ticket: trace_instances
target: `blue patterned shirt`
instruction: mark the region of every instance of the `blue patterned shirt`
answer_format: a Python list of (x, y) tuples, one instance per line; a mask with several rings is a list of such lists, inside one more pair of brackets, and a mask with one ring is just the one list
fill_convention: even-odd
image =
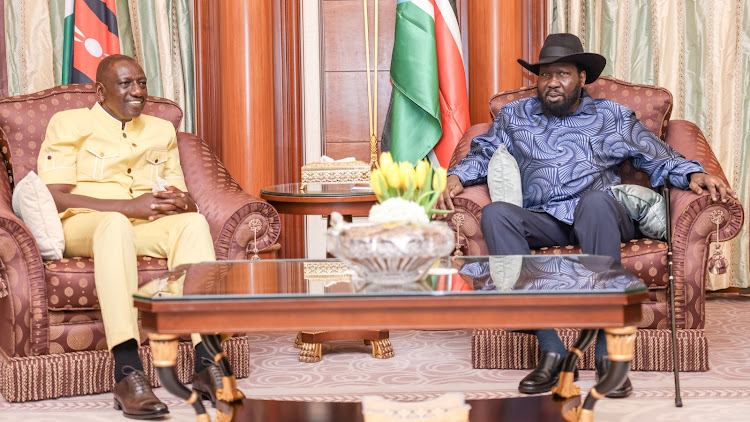
[(486, 183), (489, 160), (502, 142), (516, 160), (520, 169), (523, 197), (523, 207), (532, 211), (548, 213), (562, 222), (572, 224), (575, 207), (583, 194), (592, 190), (607, 190), (621, 182), (617, 172), (619, 165), (630, 158), (634, 166), (648, 174), (652, 187), (660, 186), (667, 174), (671, 184), (682, 189), (688, 189), (690, 173), (705, 171), (699, 162), (686, 159), (647, 129), (629, 108), (605, 99), (594, 99), (583, 89), (580, 104), (573, 114), (565, 117), (545, 116), (537, 96), (519, 100), (505, 105), (496, 116), (487, 134), (473, 138), (468, 155), (448, 171), (449, 175), (456, 174), (464, 186)]

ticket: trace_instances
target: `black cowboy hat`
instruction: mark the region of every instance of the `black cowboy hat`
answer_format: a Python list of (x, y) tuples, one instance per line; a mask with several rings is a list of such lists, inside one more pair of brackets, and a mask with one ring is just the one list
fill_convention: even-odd
[(531, 64), (521, 59), (517, 60), (519, 64), (538, 76), (540, 66), (543, 65), (557, 62), (576, 63), (580, 64), (586, 72), (586, 85), (594, 82), (600, 75), (606, 64), (606, 59), (602, 56), (598, 54), (584, 52), (582, 44), (579, 38), (575, 35), (567, 33), (550, 34), (545, 40), (539, 54), (539, 60), (535, 63)]

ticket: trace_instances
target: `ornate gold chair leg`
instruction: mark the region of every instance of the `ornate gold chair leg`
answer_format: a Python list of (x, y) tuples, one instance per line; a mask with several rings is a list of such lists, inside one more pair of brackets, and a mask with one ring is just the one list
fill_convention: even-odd
[(210, 418), (206, 412), (204, 407), (198, 396), (197, 392), (191, 390), (184, 386), (179, 380), (176, 373), (176, 364), (178, 352), (178, 339), (176, 335), (169, 335), (150, 333), (148, 335), (153, 355), (153, 363), (160, 381), (168, 391), (174, 395), (183, 399), (188, 403), (192, 405), (196, 413), (196, 420), (199, 422), (210, 422)]
[(591, 344), (596, 336), (598, 330), (594, 329), (582, 330), (575, 344), (570, 348), (561, 368), (558, 384), (557, 386), (552, 387), (551, 391), (556, 399), (566, 399), (580, 394), (580, 388), (573, 384), (574, 380), (574, 373), (577, 362), (583, 355), (583, 353)]
[(236, 379), (233, 373), (228, 359), (221, 347), (220, 337), (217, 335), (202, 335), (203, 342), (209, 352), (214, 355), (214, 360), (218, 365), (222, 371), (223, 375), (222, 380), (222, 387), (216, 391), (216, 397), (217, 401), (216, 405), (217, 413), (216, 420), (224, 422), (233, 420), (237, 410), (242, 409), (242, 401), (245, 397), (242, 391), (237, 388)]
[(605, 329), (610, 367), (608, 371), (590, 391), (584, 402), (579, 421), (593, 421), (593, 409), (597, 401), (602, 398), (608, 393), (621, 385), (627, 376), (633, 357), (637, 327), (632, 326), (621, 328), (609, 328)]
[(387, 359), (392, 357), (395, 355), (393, 349), (390, 339), (384, 339), (380, 340), (370, 340), (369, 342), (372, 347), (372, 354), (373, 358), (383, 359)]
[(322, 358), (322, 343), (300, 343), (300, 353), (299, 360), (300, 362), (313, 363), (319, 362)]

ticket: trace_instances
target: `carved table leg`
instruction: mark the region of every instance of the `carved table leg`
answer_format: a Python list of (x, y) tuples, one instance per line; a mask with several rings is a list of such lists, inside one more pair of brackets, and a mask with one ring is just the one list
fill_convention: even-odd
[(322, 343), (326, 341), (348, 339), (363, 339), (365, 343), (372, 346), (372, 354), (373, 358), (386, 359), (394, 356), (394, 351), (389, 339), (389, 331), (381, 330), (338, 330), (336, 331), (303, 331), (298, 333), (295, 342), (294, 347), (301, 349), (299, 360), (301, 362), (313, 363), (318, 362), (322, 359)]
[(559, 377), (558, 385), (553, 387), (551, 391), (556, 399), (566, 399), (580, 394), (580, 388), (573, 384), (575, 368), (578, 360), (583, 356), (583, 354), (593, 341), (598, 331), (597, 329), (586, 329), (582, 330), (576, 342), (568, 351), (568, 353), (562, 365)]
[(596, 402), (607, 394), (621, 385), (627, 376), (633, 357), (636, 333), (637, 327), (631, 326), (632, 327), (614, 328), (605, 328), (609, 359), (611, 363), (608, 371), (590, 391), (583, 404), (582, 408), (577, 409), (577, 416), (574, 420), (585, 422), (589, 422), (593, 421), (593, 410)]
[(242, 407), (242, 401), (245, 397), (243, 393), (236, 387), (236, 379), (231, 368), (228, 358), (221, 348), (221, 340), (219, 335), (201, 335), (203, 343), (208, 351), (214, 356), (214, 360), (219, 366), (222, 371), (223, 375), (222, 381), (223, 387), (216, 391), (216, 407), (217, 411), (216, 422), (233, 421), (236, 414)]
[(178, 337), (175, 335), (169, 335), (150, 333), (148, 335), (153, 355), (153, 363), (160, 381), (168, 391), (174, 395), (183, 399), (188, 403), (192, 405), (196, 413), (196, 420), (199, 422), (210, 422), (210, 418), (205, 410), (197, 392), (191, 390), (180, 383), (175, 370), (178, 352)]

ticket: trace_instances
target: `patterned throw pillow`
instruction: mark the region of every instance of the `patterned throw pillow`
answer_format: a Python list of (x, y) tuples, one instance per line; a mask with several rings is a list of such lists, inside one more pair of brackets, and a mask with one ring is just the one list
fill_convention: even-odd
[(522, 188), (519, 168), (517, 163), (513, 156), (509, 153), (504, 145), (500, 145), (492, 157), (488, 165), (487, 182), (489, 189), (490, 197), (493, 202), (501, 201), (510, 203), (521, 207), (523, 202), (522, 195)]
[(631, 218), (636, 221), (641, 232), (648, 237), (655, 239), (666, 239), (666, 206), (663, 196), (648, 188), (637, 185), (623, 184), (611, 187), (612, 192), (617, 200), (626, 208)]
[(31, 170), (15, 187), (12, 198), (13, 211), (24, 223), (28, 227), (35, 239), (44, 260), (56, 260), (62, 258), (65, 247), (64, 233), (55, 202), (45, 183)]

